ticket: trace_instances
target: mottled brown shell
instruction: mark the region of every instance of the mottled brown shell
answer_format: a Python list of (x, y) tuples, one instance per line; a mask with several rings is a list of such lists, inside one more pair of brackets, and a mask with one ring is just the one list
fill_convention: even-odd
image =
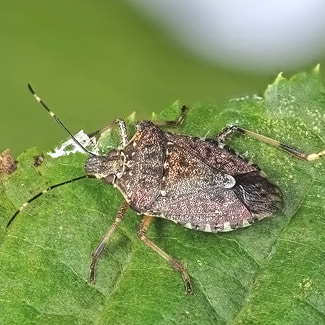
[[(110, 170), (110, 174), (115, 174), (114, 181), (110, 180), (124, 195), (131, 208), (140, 214), (150, 215), (172, 220), (192, 229), (211, 232), (222, 231), (227, 231), (246, 226), (282, 209), (282, 196), (279, 188), (270, 182), (257, 166), (251, 164), (228, 148), (224, 144), (212, 139), (203, 139), (165, 132), (151, 122), (143, 121), (138, 123), (136, 133), (126, 146), (119, 151), (119, 161), (115, 170)], [(98, 164), (102, 169), (112, 169), (112, 162), (107, 163), (107, 156), (94, 158), (102, 161)], [(120, 172), (115, 175), (116, 170)]]

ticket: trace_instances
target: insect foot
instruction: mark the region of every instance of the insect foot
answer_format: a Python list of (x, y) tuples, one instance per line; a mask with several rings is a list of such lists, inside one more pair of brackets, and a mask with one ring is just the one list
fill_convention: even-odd
[(190, 278), (183, 263), (176, 259), (170, 256), (155, 244), (147, 238), (146, 234), (147, 232), (148, 227), (152, 220), (152, 216), (144, 216), (141, 222), (138, 232), (138, 237), (146, 244), (162, 257), (174, 267), (181, 275), (184, 281), (186, 290), (185, 293), (188, 294), (192, 294), (193, 292), (192, 286), (191, 283)]

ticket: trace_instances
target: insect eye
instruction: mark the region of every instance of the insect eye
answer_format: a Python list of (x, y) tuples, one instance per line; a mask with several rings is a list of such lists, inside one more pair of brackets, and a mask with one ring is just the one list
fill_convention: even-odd
[(107, 158), (108, 156), (110, 158), (119, 156), (119, 151), (115, 149), (113, 149), (107, 154)]

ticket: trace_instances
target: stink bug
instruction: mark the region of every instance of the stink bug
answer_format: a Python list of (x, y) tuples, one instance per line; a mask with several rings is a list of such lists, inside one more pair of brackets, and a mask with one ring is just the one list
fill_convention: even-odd
[(128, 206), (143, 217), (138, 232), (139, 238), (166, 260), (180, 273), (184, 281), (187, 293), (193, 292), (189, 275), (183, 263), (169, 255), (147, 238), (146, 233), (153, 216), (171, 220), (193, 230), (212, 232), (230, 231), (240, 227), (248, 226), (256, 221), (280, 211), (283, 203), (282, 194), (278, 187), (268, 180), (264, 173), (255, 165), (251, 164), (224, 144), (225, 140), (236, 131), (282, 149), (301, 159), (314, 160), (325, 155), (325, 151), (308, 155), (293, 147), (237, 126), (229, 126), (224, 129), (213, 139), (204, 139), (171, 133), (163, 130), (163, 126), (176, 126), (182, 124), (187, 112), (187, 107), (183, 106), (179, 118), (174, 121), (157, 122), (143, 121), (138, 122), (136, 131), (133, 137), (129, 140), (125, 121), (117, 119), (103, 129), (93, 134), (99, 133), (115, 124), (118, 126), (122, 145), (102, 156), (94, 154), (80, 144), (59, 119), (36, 94), (29, 84), (29, 89), (34, 97), (88, 155), (85, 167), (87, 174), (50, 187), (31, 198), (17, 210), (8, 223), (8, 227), (26, 205), (53, 188), (84, 178), (98, 178), (115, 187), (123, 194), (124, 198), (113, 223), (92, 254), (89, 276), (89, 283), (95, 282), (95, 270), (97, 261), (114, 231), (124, 217)]

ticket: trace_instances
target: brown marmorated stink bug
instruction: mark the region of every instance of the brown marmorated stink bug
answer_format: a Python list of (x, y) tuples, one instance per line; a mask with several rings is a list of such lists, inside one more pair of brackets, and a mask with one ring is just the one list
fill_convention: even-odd
[(325, 150), (312, 154), (306, 154), (295, 148), (272, 139), (237, 126), (229, 126), (224, 129), (213, 139), (204, 139), (165, 132), (160, 127), (181, 125), (188, 109), (183, 105), (179, 118), (174, 121), (157, 122), (139, 121), (134, 135), (129, 141), (125, 122), (118, 118), (98, 133), (116, 124), (119, 129), (121, 144), (120, 148), (111, 150), (103, 156), (97, 155), (87, 150), (68, 130), (59, 119), (34, 92), (29, 84), (29, 89), (35, 98), (64, 129), (83, 151), (89, 155), (84, 167), (87, 174), (52, 186), (34, 196), (19, 208), (9, 221), (7, 227), (11, 224), (20, 211), (39, 196), (56, 187), (84, 178), (98, 178), (115, 187), (123, 194), (124, 198), (113, 223), (99, 244), (92, 253), (89, 277), (89, 283), (95, 282), (95, 269), (97, 261), (114, 231), (123, 218), (128, 207), (143, 216), (138, 232), (139, 238), (166, 260), (181, 274), (188, 294), (193, 292), (190, 278), (183, 263), (169, 255), (147, 238), (146, 233), (153, 216), (168, 219), (194, 230), (209, 232), (223, 232), (250, 225), (254, 222), (281, 210), (283, 201), (281, 193), (277, 186), (270, 182), (258, 167), (248, 162), (224, 144), (226, 138), (236, 131), (278, 147), (303, 160), (315, 160), (325, 155)]

